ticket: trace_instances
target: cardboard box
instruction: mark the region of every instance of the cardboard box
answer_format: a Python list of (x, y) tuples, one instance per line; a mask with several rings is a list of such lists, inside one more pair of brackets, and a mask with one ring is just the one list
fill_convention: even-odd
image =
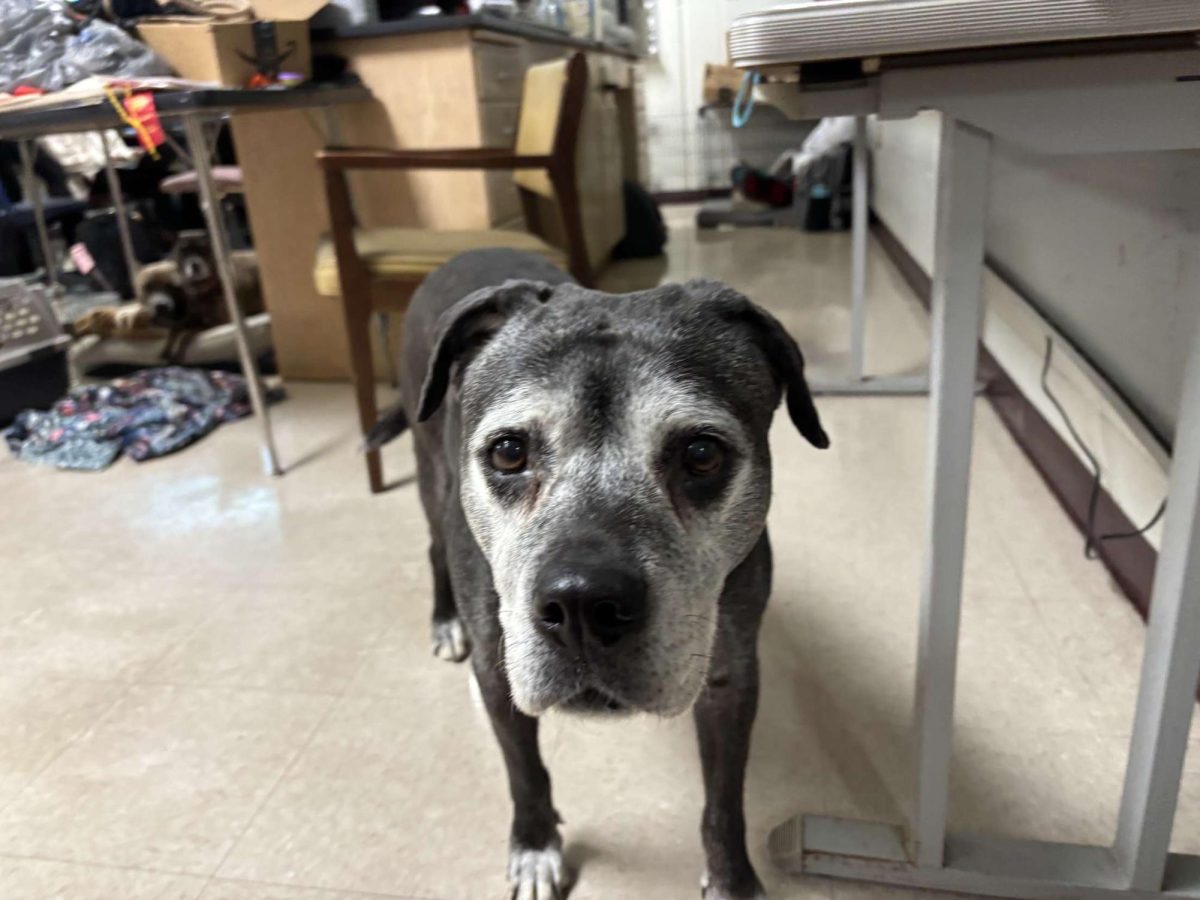
[(714, 106), (727, 106), (732, 104), (741, 85), (743, 74), (741, 70), (733, 67), (715, 64), (706, 64), (703, 87), (703, 101), (705, 105)]
[(299, 73), (306, 78), (311, 77), (311, 48), (309, 34), (309, 19), (326, 5), (327, 0), (250, 0), (257, 22), (230, 22), (208, 21), (196, 22), (143, 20), (138, 26), (138, 33), (142, 40), (158, 53), (184, 78), (242, 88), (255, 72), (255, 42), (255, 26), (267, 22), (274, 33), (275, 45), (279, 53), (290, 51), (280, 67), (282, 71)]

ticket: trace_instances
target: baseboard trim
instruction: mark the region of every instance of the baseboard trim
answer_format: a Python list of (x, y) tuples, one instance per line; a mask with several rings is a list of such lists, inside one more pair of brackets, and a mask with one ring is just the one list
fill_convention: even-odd
[(732, 188), (711, 188), (674, 191), (659, 191), (652, 194), (654, 200), (661, 205), (697, 203), (705, 200), (729, 198), (732, 194)]
[[(1085, 533), (1088, 503), (1093, 481), (1093, 475), (986, 349), (981, 347), (980, 366), (988, 384), (986, 395), (993, 408), (1081, 534)], [(1144, 618), (1148, 614), (1157, 554), (1153, 547), (1142, 537), (1099, 543), (1098, 556), (1125, 595)], [(872, 216), (872, 231), (881, 248), (916, 295), (929, 308), (932, 288), (931, 279), (884, 222)], [(1095, 526), (1098, 533), (1130, 533), (1137, 529), (1103, 487), (1100, 492)]]

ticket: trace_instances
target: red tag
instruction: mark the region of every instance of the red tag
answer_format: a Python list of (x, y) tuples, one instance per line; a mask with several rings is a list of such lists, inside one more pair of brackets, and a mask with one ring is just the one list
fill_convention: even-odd
[(142, 128), (137, 129), (139, 139), (147, 151), (151, 151), (165, 143), (166, 137), (156, 107), (154, 96), (150, 93), (136, 93), (124, 99), (124, 107), (129, 116), (141, 124)]

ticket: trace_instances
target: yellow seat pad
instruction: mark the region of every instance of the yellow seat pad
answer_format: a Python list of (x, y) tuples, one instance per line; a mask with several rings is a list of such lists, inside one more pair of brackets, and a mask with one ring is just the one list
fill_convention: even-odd
[[(504, 230), (456, 231), (437, 231), (401, 228), (356, 229), (355, 241), (358, 252), (371, 275), (376, 278), (399, 277), (423, 277), (462, 252), (486, 248), (503, 248), (528, 251), (542, 254), (552, 262), (565, 268), (567, 264), (566, 254), (527, 232)], [(341, 292), (336, 258), (332, 241), (327, 235), (318, 246), (314, 271), (314, 283), (319, 294), (326, 296), (339, 296)]]

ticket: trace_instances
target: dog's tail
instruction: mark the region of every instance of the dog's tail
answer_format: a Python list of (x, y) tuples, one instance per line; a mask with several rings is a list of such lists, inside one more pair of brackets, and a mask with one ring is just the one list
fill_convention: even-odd
[(363, 452), (369, 452), (380, 448), (405, 432), (410, 425), (402, 400), (382, 413), (373, 427), (363, 441), (362, 448)]

